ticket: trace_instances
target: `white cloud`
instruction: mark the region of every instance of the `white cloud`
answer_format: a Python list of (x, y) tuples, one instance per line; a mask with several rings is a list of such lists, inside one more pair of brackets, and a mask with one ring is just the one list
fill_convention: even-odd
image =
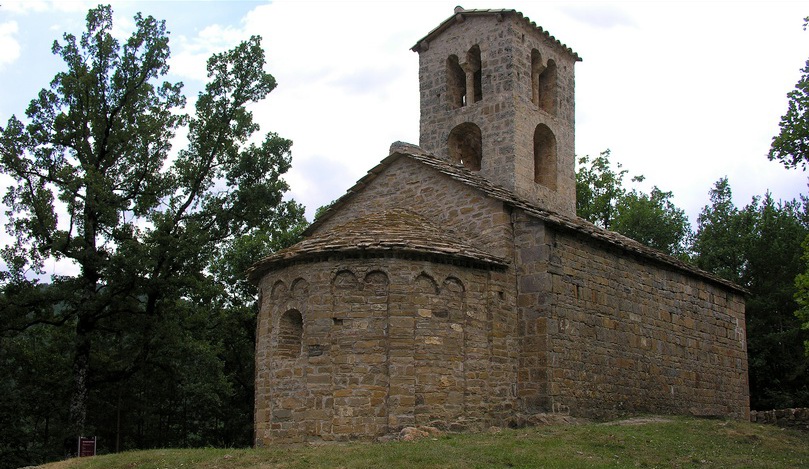
[(20, 57), (20, 45), (15, 37), (18, 32), (18, 24), (14, 21), (10, 21), (8, 22), (0, 23), (0, 67), (13, 63)]
[(2, 9), (15, 13), (40, 13), (52, 11), (66, 13), (85, 12), (89, 9), (98, 5), (99, 1), (88, 0), (3, 0), (2, 5)]
[(241, 29), (236, 27), (214, 24), (204, 28), (195, 37), (181, 36), (172, 38), (172, 55), (170, 63), (172, 73), (185, 79), (205, 81), (207, 77), (206, 63), (209, 57), (213, 54), (227, 50), (235, 46), (240, 42), (247, 39), (248, 35)]
[[(645, 174), (647, 183), (674, 192), (675, 201), (694, 221), (714, 181), (727, 174), (739, 205), (771, 188), (775, 198), (792, 198), (807, 190), (805, 173), (786, 170), (764, 156), (786, 105), (786, 93), (794, 87), (807, 56), (809, 33), (801, 31), (802, 4), (785, 1), (718, 2), (625, 1), (529, 2), (463, 0), (466, 8), (516, 8), (581, 55), (584, 61), (576, 65), (576, 153), (595, 155), (608, 147), (631, 174)], [(185, 81), (190, 103), (206, 77), (205, 62), (212, 53), (227, 50), (254, 33), (263, 36), (268, 70), (278, 80), (278, 88), (264, 101), (250, 107), (262, 129), (293, 140), (293, 167), (288, 177), (294, 198), (308, 207), (307, 215), (340, 195), (386, 155), (391, 142), (398, 139), (418, 144), (419, 118), (418, 55), (408, 49), (451, 14), (457, 1), (369, 1), (275, 0), (271, 3), (251, 3), (254, 9), (240, 19), (231, 7), (231, 16), (209, 14), (199, 20), (193, 2), (163, 2), (161, 15), (172, 32), (171, 73)], [(26, 50), (14, 65), (24, 79), (45, 83), (49, 77), (35, 76), (41, 67)], [(131, 17), (132, 2), (113, 2), (117, 22)], [(20, 19), (19, 35), (40, 34), (52, 22), (42, 21), (39, 30)], [(59, 16), (59, 23), (82, 22), (83, 13)], [(7, 90), (8, 109), (24, 109)], [(69, 30), (80, 34), (81, 26)]]
[(568, 6), (564, 6), (561, 10), (573, 18), (591, 27), (607, 29), (624, 26), (633, 27), (637, 26), (635, 20), (621, 8), (610, 5), (575, 4)]

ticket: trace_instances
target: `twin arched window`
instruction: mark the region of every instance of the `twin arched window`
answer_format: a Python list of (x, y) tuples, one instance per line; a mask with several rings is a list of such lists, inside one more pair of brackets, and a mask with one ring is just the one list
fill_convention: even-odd
[(447, 60), (447, 98), (451, 106), (455, 108), (459, 108), (465, 106), (470, 103), (479, 102), (482, 98), (482, 78), (481, 55), (480, 47), (475, 45), (467, 52), (465, 62), (461, 63), (457, 55), (450, 55)]
[[(482, 78), (481, 53), (479, 45), (475, 45), (466, 53), (466, 61), (461, 63), (457, 55), (450, 55), (447, 61), (447, 93), (449, 104), (457, 109), (470, 103), (482, 100)], [(538, 108), (552, 115), (556, 115), (557, 97), (557, 66), (551, 58), (544, 63), (538, 49), (533, 49), (531, 55), (531, 100)], [(450, 160), (472, 171), (481, 170), (482, 152), (482, 133), (478, 126), (470, 122), (465, 122), (453, 128), (448, 136), (448, 147)], [(552, 190), (557, 190), (557, 145), (555, 136), (547, 125), (540, 124), (535, 128), (533, 137), (534, 159), (534, 181)]]
[[(454, 108), (459, 108), (478, 101), (482, 100), (482, 72), (481, 51), (479, 45), (475, 45), (466, 53), (465, 62), (461, 63), (457, 55), (450, 55), (447, 60), (447, 99)], [(531, 98), (533, 103), (543, 110), (552, 114), (556, 113), (557, 67), (554, 60), (550, 59), (543, 63), (542, 56), (536, 48), (531, 51)]]

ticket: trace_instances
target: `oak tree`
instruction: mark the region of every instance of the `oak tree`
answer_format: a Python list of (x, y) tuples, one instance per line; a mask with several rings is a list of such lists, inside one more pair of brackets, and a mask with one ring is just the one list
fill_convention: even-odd
[[(261, 256), (283, 242), (282, 238), (305, 222), (301, 205), (283, 198), (288, 186), (281, 177), (290, 167), (290, 141), (270, 132), (257, 141), (254, 136), (259, 129), (246, 105), (263, 99), (277, 86), (273, 77), (264, 70), (264, 54), (259, 37), (253, 37), (228, 51), (212, 55), (207, 64), (208, 84), (196, 98), (194, 115), (185, 115), (182, 84), (165, 81), (170, 53), (166, 24), (150, 16), (136, 15), (134, 32), (122, 43), (113, 36), (113, 12), (109, 6), (100, 6), (87, 12), (86, 31), (79, 37), (67, 33), (52, 49), (64, 62), (64, 67), (30, 104), (23, 119), (12, 116), (0, 130), (0, 171), (13, 179), (4, 197), (10, 216), (7, 230), (17, 240), (1, 252), (9, 270), (1, 274), (5, 300), (12, 306), (1, 313), (5, 334), (46, 325), (71, 328), (72, 399), (69, 408), (72, 435), (85, 433), (90, 395), (95, 386), (122, 381), (148, 366), (162, 363), (158, 351), (165, 351), (172, 332), (187, 332), (186, 322), (210, 310), (223, 311), (232, 303), (251, 304), (253, 291), (234, 291), (227, 278), (216, 276), (223, 268), (222, 253), (244, 250), (244, 238), (254, 240), (242, 257)], [(74, 265), (76, 271), (55, 276), (47, 289), (36, 287), (48, 258)], [(187, 145), (175, 153), (171, 148), (179, 129), (187, 127)]]

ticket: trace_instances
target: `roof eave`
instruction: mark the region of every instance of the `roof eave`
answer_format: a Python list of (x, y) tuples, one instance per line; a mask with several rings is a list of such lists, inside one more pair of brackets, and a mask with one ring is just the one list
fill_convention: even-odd
[[(518, 198), (512, 193), (508, 197), (495, 193), (490, 189), (482, 188), (454, 174), (435, 168), (439, 172), (463, 184), (476, 188), (482, 192), (511, 206), (523, 210), (530, 215), (564, 229), (579, 233), (620, 249), (631, 252), (655, 262), (661, 263), (695, 275), (745, 295), (750, 294), (745, 288), (734, 283), (684, 262), (676, 258), (617, 233), (602, 229), (580, 218), (575, 221), (559, 214), (544, 210)], [(316, 229), (337, 212), (357, 193), (361, 191), (387, 167), (403, 155), (424, 165), (433, 166), (427, 158), (436, 158), (429, 155), (394, 151), (375, 166), (304, 231), (304, 236), (310, 236)]]
[(429, 47), (429, 43), (457, 22), (463, 21), (465, 16), (495, 16), (504, 17), (508, 15), (514, 15), (521, 19), (538, 31), (555, 44), (573, 57), (577, 61), (582, 61), (582, 58), (568, 46), (553, 36), (548, 32), (517, 10), (511, 9), (497, 9), (477, 10), (474, 9), (470, 10), (463, 10), (455, 13), (444, 21), (422, 38), (415, 43), (411, 48), (412, 51), (419, 53)]
[(425, 250), (414, 248), (394, 248), (376, 246), (371, 248), (353, 247), (324, 251), (293, 253), (285, 253), (281, 251), (257, 262), (247, 270), (247, 277), (252, 284), (257, 285), (261, 278), (271, 271), (282, 268), (290, 264), (334, 257), (345, 258), (380, 258), (384, 257), (405, 258), (431, 258), (444, 263), (469, 265), (476, 268), (493, 269), (504, 269), (508, 267), (508, 261), (492, 256), (486, 258), (470, 256), (459, 253), (450, 253)]

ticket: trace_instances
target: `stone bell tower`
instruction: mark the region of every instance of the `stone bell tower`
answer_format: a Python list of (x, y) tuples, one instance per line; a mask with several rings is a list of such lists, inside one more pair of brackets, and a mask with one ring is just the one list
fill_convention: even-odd
[(412, 49), (420, 54), (420, 146), (427, 152), (460, 164), (543, 208), (575, 217), (576, 204), (574, 134), (574, 64), (581, 59), (576, 53), (515, 10), (466, 10), (456, 6), (455, 13), (417, 43)]

